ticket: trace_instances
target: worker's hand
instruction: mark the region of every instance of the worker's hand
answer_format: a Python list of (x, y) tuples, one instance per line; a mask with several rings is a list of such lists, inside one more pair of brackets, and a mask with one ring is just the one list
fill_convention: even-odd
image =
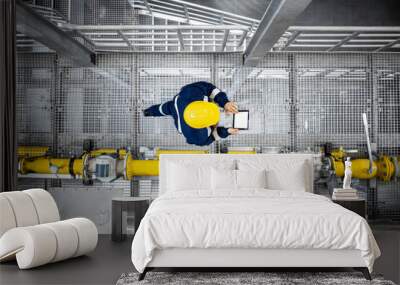
[(228, 133), (232, 135), (235, 135), (239, 133), (239, 129), (233, 128), (228, 128)]
[(224, 105), (224, 110), (229, 113), (237, 113), (238, 111), (238, 107), (236, 102), (229, 102)]

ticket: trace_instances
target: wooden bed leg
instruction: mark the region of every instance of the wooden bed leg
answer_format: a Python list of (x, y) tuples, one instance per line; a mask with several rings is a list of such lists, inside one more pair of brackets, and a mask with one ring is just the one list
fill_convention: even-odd
[(360, 271), (362, 272), (366, 280), (372, 280), (371, 276), (367, 267), (358, 267), (353, 269), (356, 269), (354, 270)]
[(148, 270), (146, 267), (143, 272), (139, 274), (138, 281), (142, 281), (145, 277)]

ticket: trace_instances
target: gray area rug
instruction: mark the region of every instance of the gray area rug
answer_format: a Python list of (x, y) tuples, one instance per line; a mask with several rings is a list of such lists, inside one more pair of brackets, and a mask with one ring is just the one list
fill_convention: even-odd
[(132, 273), (122, 274), (115, 285), (137, 285), (155, 284), (159, 285), (168, 284), (176, 285), (193, 284), (233, 285), (260, 284), (274, 285), (278, 284), (289, 285), (306, 284), (343, 285), (352, 284), (396, 285), (391, 281), (385, 280), (380, 276), (374, 276), (372, 281), (366, 280), (361, 273), (357, 272), (275, 272), (199, 272), (148, 272), (144, 280), (138, 281), (138, 273)]

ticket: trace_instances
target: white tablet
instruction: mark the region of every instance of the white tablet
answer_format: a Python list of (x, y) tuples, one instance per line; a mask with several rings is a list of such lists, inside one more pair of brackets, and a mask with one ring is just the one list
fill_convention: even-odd
[(247, 130), (249, 127), (249, 111), (247, 110), (239, 110), (238, 113), (234, 114), (233, 119), (233, 128), (236, 128), (242, 130)]

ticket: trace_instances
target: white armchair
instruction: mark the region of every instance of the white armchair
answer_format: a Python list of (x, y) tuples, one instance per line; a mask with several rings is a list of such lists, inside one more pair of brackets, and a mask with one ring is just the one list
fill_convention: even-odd
[(83, 255), (95, 249), (97, 244), (98, 236), (97, 228), (93, 222), (85, 218), (77, 218), (61, 221), (56, 203), (50, 194), (46, 191), (42, 189), (29, 189), (31, 190), (8, 192), (0, 193), (0, 262), (16, 258), (18, 265), (20, 269), (26, 269)]

